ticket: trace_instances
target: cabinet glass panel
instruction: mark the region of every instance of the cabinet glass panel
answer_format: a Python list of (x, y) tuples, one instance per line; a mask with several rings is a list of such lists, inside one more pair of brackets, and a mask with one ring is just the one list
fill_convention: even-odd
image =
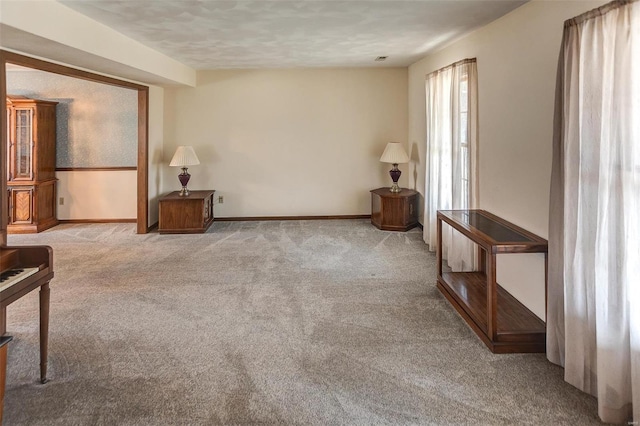
[(32, 109), (16, 109), (16, 130), (14, 152), (13, 154), (15, 171), (14, 179), (32, 179)]

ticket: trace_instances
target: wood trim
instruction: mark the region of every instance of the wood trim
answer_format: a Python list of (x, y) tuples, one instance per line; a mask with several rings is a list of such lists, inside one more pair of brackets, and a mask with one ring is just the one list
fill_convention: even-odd
[(136, 223), (137, 219), (70, 219), (68, 220), (58, 220), (59, 224), (85, 224), (106, 223)]
[[(6, 99), (6, 64), (9, 63), (84, 80), (138, 91), (138, 111), (137, 188), (137, 233), (143, 234), (147, 232), (148, 226), (148, 132), (149, 87), (142, 85), (50, 62), (15, 53), (0, 49), (0, 99)], [(0, 197), (0, 245), (6, 244), (6, 231), (8, 211), (4, 197)], [(6, 134), (7, 130), (6, 113), (0, 116), (1, 145), (0, 150), (0, 164), (6, 164)], [(0, 190), (2, 194), (6, 193), (6, 176), (0, 176)]]
[[(7, 132), (8, 126), (6, 110), (5, 108), (0, 116), (0, 170), (2, 170), (0, 178), (0, 246), (5, 246), (7, 242), (7, 231), (9, 208), (8, 203), (4, 194), (7, 194), (7, 173), (5, 169), (7, 162)], [(0, 99), (6, 99), (6, 61), (3, 50), (0, 50)], [(0, 317), (3, 317), (3, 312), (0, 312)], [(0, 329), (0, 332), (4, 331)]]
[(58, 64), (7, 51), (0, 51), (2, 55), (4, 63), (8, 62), (17, 65), (49, 72), (94, 82), (97, 82), (114, 86), (136, 90), (144, 90), (148, 87), (134, 83), (86, 71), (81, 70)]
[(299, 220), (334, 220), (357, 219), (370, 219), (372, 215), (331, 215), (329, 216), (271, 216), (249, 217), (227, 217), (221, 218), (215, 217), (214, 221), (276, 221)]
[(147, 86), (143, 89), (138, 91), (138, 140), (137, 187), (137, 234), (143, 234), (147, 233), (148, 225), (148, 163), (148, 126), (149, 104), (149, 90)]
[(124, 167), (58, 167), (54, 170), (57, 172), (59, 171), (62, 172), (74, 172), (97, 171), (133, 171), (137, 170), (137, 167), (131, 166)]

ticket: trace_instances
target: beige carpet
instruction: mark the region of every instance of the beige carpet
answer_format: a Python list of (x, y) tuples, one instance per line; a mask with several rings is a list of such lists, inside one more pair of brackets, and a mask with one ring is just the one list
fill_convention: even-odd
[(15, 336), (9, 348), (5, 409), (5, 425), (95, 425), (272, 424), (488, 424), (598, 424), (596, 401), (562, 381), (562, 370), (546, 361), (544, 355), (492, 355), (435, 288), (435, 256), (427, 251), (418, 229), (405, 233), (378, 231), (365, 220), (330, 221), (218, 222), (204, 235), (134, 235), (134, 225), (62, 225), (37, 235), (9, 236), (10, 244), (50, 244), (54, 249), (56, 279), (52, 281), (49, 373), (50, 383), (38, 385), (38, 298), (35, 292), (8, 307), (8, 334)]

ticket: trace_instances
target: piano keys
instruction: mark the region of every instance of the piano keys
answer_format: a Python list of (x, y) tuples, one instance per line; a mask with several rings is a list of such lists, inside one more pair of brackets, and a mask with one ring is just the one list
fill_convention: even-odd
[(53, 267), (53, 250), (47, 246), (19, 246), (12, 247), (0, 246), (0, 275), (10, 276), (0, 283), (0, 336), (4, 336), (6, 332), (6, 309), (8, 305), (39, 287), (40, 333), (40, 383), (46, 383), (48, 348), (49, 309), (50, 292), (49, 283), (54, 276)]
[(0, 273), (0, 291), (10, 287), (14, 284), (34, 274), (39, 271), (39, 268), (20, 268), (16, 269), (10, 269), (4, 272)]

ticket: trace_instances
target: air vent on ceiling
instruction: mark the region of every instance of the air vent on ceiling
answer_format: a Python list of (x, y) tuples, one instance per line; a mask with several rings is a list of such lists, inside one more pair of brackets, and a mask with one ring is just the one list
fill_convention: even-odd
[(375, 58), (375, 61), (381, 62), (386, 60), (389, 57), (387, 56), (379, 56)]

